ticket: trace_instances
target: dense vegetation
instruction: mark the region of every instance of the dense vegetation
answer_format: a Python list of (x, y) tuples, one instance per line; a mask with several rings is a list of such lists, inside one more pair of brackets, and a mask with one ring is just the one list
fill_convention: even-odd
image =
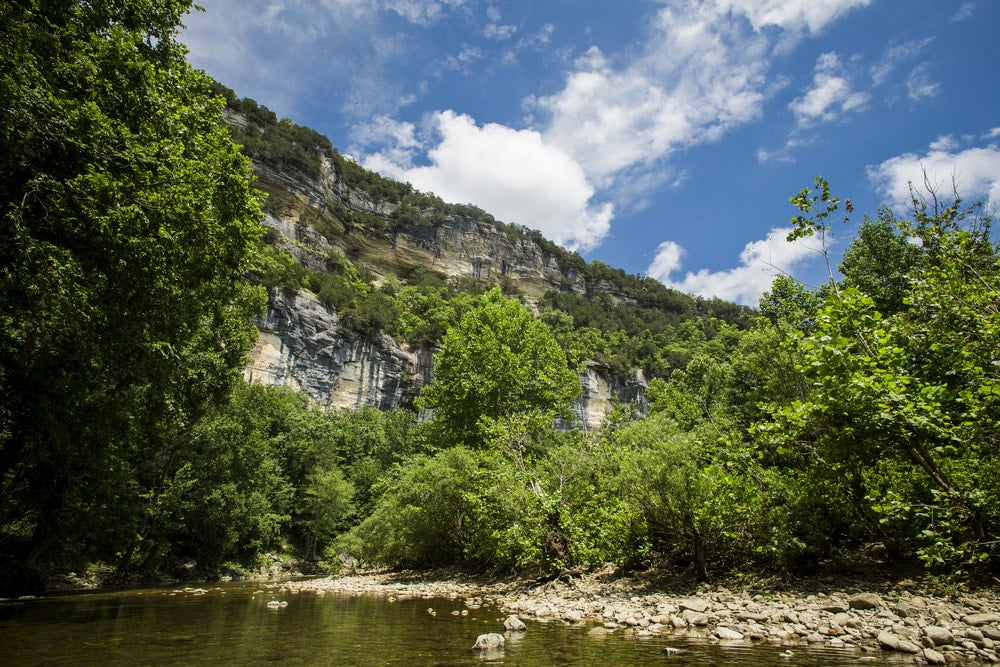
[[(284, 558), (306, 567), (336, 566), (350, 558), (396, 566), (459, 565), (480, 571), (541, 573), (602, 564), (680, 568), (703, 580), (725, 570), (805, 571), (856, 558), (913, 559), (944, 572), (997, 569), (1000, 502), (1000, 254), (981, 206), (916, 198), (908, 219), (885, 207), (865, 223), (828, 284), (815, 291), (780, 277), (755, 313), (723, 302), (695, 299), (560, 249), (532, 231), (501, 224), (475, 207), (453, 205), (373, 174), (336, 153), (326, 139), (218, 86), (190, 68), (174, 36), (189, 2), (118, 1), (101, 3), (17, 3), (0, 9), (0, 102), (6, 111), (0, 131), (0, 583), (5, 591), (38, 587), (50, 574), (96, 566), (109, 582), (256, 568)], [(377, 235), (461, 216), (539, 245), (586, 286), (582, 296), (568, 289), (551, 292), (534, 310), (518, 299), (517, 285), (453, 280), (422, 270), (375, 283), (362, 264), (335, 253), (306, 266), (272, 235), (263, 242), (251, 172), (220, 121), (224, 102), (245, 119), (231, 131), (250, 158), (294, 179), (316, 179), (328, 158), (342, 181), (390, 213), (378, 215), (351, 207), (348, 199), (326, 202), (300, 221), (327, 235), (357, 225)], [(410, 344), (438, 349), (435, 379), (417, 402), (434, 416), (420, 424), (412, 411), (320, 412), (294, 391), (247, 385), (238, 380), (264, 295), (253, 287), (312, 290), (358, 332), (387, 331)], [(625, 372), (641, 366), (650, 378), (647, 412), (622, 404), (597, 433), (561, 429), (577, 390), (575, 369), (594, 360)], [(790, 200), (799, 210), (792, 236), (825, 235), (840, 203), (819, 179)]]
[(190, 67), (175, 36), (188, 2), (47, 3), (28, 0), (3, 4), (0, 15), (0, 275), (0, 572), (5, 586), (35, 586), (46, 572), (98, 556), (109, 561), (118, 578), (125, 579), (135, 564), (153, 556), (147, 547), (167, 480), (177, 472), (179, 451), (206, 411), (226, 396), (256, 338), (252, 318), (263, 307), (263, 294), (244, 280), (261, 237), (260, 212), (248, 163), (232, 143), (220, 119), (222, 102), (210, 96), (210, 80)]

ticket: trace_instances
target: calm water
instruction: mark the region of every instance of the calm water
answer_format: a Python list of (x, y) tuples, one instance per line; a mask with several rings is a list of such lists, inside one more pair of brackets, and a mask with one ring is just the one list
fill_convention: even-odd
[[(54, 597), (25, 601), (23, 606), (0, 608), (0, 663), (14, 665), (419, 665), (455, 666), (504, 665), (532, 667), (567, 665), (765, 665), (784, 664), (815, 667), (857, 665), (861, 653), (846, 649), (819, 649), (793, 645), (794, 657), (782, 660), (778, 654), (789, 647), (769, 643), (724, 645), (686, 640), (679, 635), (629, 640), (615, 633), (602, 640), (588, 637), (584, 628), (530, 622), (522, 640), (508, 640), (503, 659), (483, 660), (470, 650), (478, 634), (502, 630), (502, 615), (496, 608), (471, 609), (466, 617), (449, 613), (464, 608), (460, 600), (434, 599), (405, 599), (393, 602), (378, 596), (346, 597), (333, 595), (260, 593), (260, 584), (242, 583), (203, 587), (209, 591), (201, 595), (158, 589)], [(662, 650), (669, 646), (689, 650), (687, 655), (667, 656)], [(265, 605), (272, 600), (288, 600), (288, 607), (271, 610)], [(437, 616), (429, 615), (428, 608), (437, 609)], [(878, 664), (903, 664), (884, 660)]]

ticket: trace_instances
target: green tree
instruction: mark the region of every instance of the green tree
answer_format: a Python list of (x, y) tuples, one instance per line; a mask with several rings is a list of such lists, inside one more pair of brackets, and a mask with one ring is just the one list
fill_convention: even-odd
[(434, 456), (417, 455), (400, 467), (392, 478), (385, 481), (383, 490), (371, 514), (336, 541), (336, 548), (369, 561), (396, 566), (436, 567), (461, 563), (466, 542), (467, 524), (470, 513), (470, 498), (482, 482), (480, 474), (483, 454), (458, 446), (440, 452)]
[(867, 216), (858, 231), (858, 236), (845, 253), (839, 269), (846, 277), (845, 284), (855, 287), (872, 298), (876, 307), (881, 313), (889, 315), (904, 309), (904, 300), (909, 288), (909, 277), (918, 274), (920, 265), (925, 259), (921, 246), (914, 242), (913, 234), (905, 234), (903, 226), (889, 207), (881, 206), (874, 221)]
[(256, 338), (252, 318), (262, 306), (262, 294), (244, 283), (259, 241), (259, 204), (252, 191), (253, 175), (220, 121), (222, 100), (211, 97), (209, 79), (189, 66), (177, 37), (181, 19), (191, 6), (187, 0), (129, 0), (55, 3), (27, 0), (0, 6), (0, 286), (0, 550), (5, 586), (36, 585), (45, 572), (77, 558), (109, 556), (91, 553), (91, 544), (119, 553), (120, 574), (125, 575), (149, 525), (156, 499), (177, 464), (176, 454), (207, 407), (226, 393)]
[[(872, 286), (873, 296), (850, 285), (829, 295), (810, 333), (797, 336), (802, 362), (800, 368), (810, 387), (809, 396), (777, 411), (775, 421), (761, 430), (776, 436), (780, 448), (810, 451), (817, 465), (839, 473), (861, 513), (877, 535), (877, 524), (911, 528), (910, 540), (927, 563), (955, 567), (995, 560), (1000, 500), (996, 471), (1000, 462), (996, 423), (1000, 408), (1000, 347), (1000, 252), (989, 241), (989, 227), (978, 206), (963, 208), (957, 203), (933, 209), (915, 206), (916, 222), (899, 224), (903, 243), (918, 239), (922, 257), (895, 287), (906, 286), (903, 295), (891, 298)], [(885, 286), (877, 278), (871, 284)]]
[(667, 415), (659, 413), (618, 430), (615, 437), (617, 444), (628, 451), (623, 474), (631, 483), (625, 491), (628, 497), (643, 512), (654, 547), (662, 549), (680, 548), (686, 550), (695, 567), (697, 578), (702, 581), (708, 580), (707, 550), (717, 539), (715, 528), (707, 509), (714, 490), (713, 472), (703, 447), (692, 435), (682, 432)]
[(555, 417), (567, 415), (570, 404), (579, 391), (578, 378), (567, 365), (565, 356), (546, 325), (535, 318), (526, 307), (502, 294), (495, 286), (447, 333), (435, 362), (434, 379), (418, 399), (420, 407), (434, 409), (431, 431), (435, 444), (446, 446), (463, 443), (472, 447), (480, 447), (490, 440), (498, 422), (522, 428), (526, 419), (541, 427), (550, 426)]

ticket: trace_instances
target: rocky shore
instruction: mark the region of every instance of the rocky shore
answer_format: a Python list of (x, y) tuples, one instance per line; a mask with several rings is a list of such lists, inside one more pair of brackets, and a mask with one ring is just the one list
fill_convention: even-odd
[(610, 570), (568, 574), (547, 581), (523, 579), (488, 580), (455, 576), (451, 573), (381, 572), (276, 583), (268, 585), (292, 593), (311, 591), (317, 594), (383, 595), (392, 598), (451, 598), (472, 609), (491, 604), (507, 615), (534, 622), (562, 622), (581, 625), (595, 639), (615, 633), (640, 637), (654, 635), (695, 637), (724, 642), (775, 642), (792, 648), (796, 645), (826, 645), (856, 652), (860, 662), (879, 660), (878, 653), (890, 651), (901, 657), (910, 656), (916, 664), (984, 664), (1000, 662), (1000, 599), (995, 588), (956, 588), (946, 591), (928, 581), (918, 579), (878, 582), (840, 577), (810, 579), (792, 583), (731, 581), (721, 584), (693, 586), (641, 576), (623, 577)]

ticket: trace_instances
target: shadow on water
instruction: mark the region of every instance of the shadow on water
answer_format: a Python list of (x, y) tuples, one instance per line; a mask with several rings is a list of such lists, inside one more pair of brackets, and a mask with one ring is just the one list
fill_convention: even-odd
[[(745, 665), (755, 667), (784, 664), (808, 667), (856, 665), (861, 654), (855, 650), (781, 645), (774, 643), (713, 643), (682, 635), (662, 635), (632, 640), (617, 632), (600, 639), (587, 635), (588, 626), (530, 623), (522, 635), (509, 635), (501, 656), (479, 656), (470, 649), (479, 633), (502, 632), (502, 613), (495, 608), (465, 609), (460, 599), (403, 599), (393, 602), (383, 597), (276, 593), (254, 582), (205, 587), (205, 592), (153, 589), (42, 598), (8, 606), (0, 619), (0, 650), (7, 665), (424, 665), (442, 667), (501, 665), (526, 667), (640, 665)], [(908, 664), (880, 655), (876, 664)], [(287, 607), (269, 608), (267, 602), (288, 601)], [(667, 655), (666, 648), (683, 649), (683, 654)], [(781, 657), (789, 648), (794, 655)]]

